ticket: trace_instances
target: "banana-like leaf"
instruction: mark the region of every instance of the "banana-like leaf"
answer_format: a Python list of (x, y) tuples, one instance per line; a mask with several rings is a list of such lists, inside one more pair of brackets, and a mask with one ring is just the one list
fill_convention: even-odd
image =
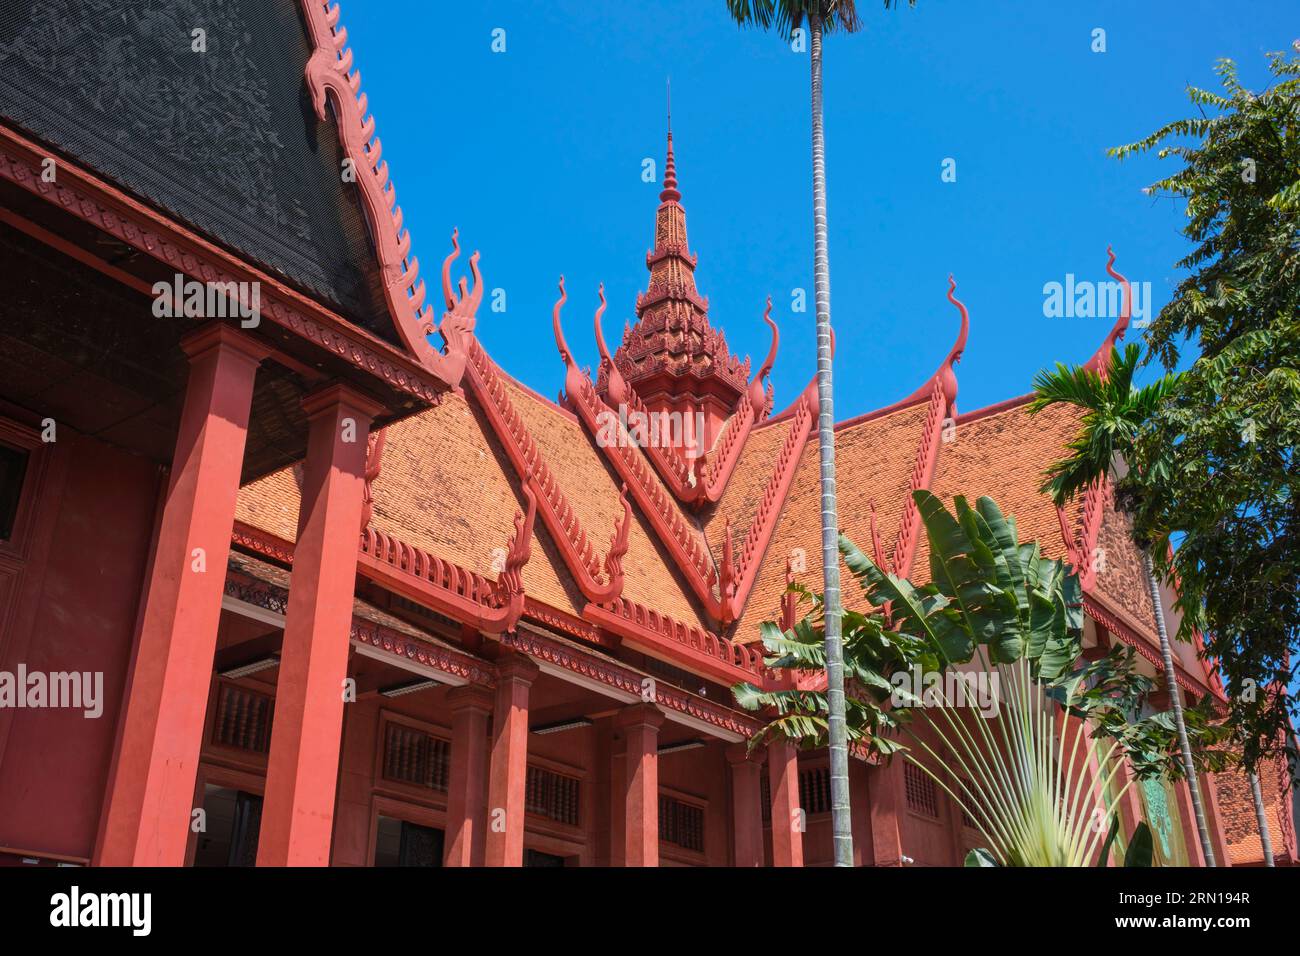
[(1153, 859), (1153, 842), (1151, 830), (1145, 821), (1138, 823), (1125, 855), (1124, 867), (1151, 867)]

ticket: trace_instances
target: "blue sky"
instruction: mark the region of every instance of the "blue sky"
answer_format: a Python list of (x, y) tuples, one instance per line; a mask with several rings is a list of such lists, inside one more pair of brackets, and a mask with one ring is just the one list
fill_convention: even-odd
[[(427, 0), (344, 0), (343, 15), (405, 215), (432, 294), (453, 224), (468, 249), (479, 249), (487, 288), (506, 290), (506, 312), (480, 308), (478, 334), (498, 363), (546, 396), (555, 396), (564, 378), (549, 324), (557, 276), (567, 276), (566, 332), (581, 364), (597, 364), (590, 319), (601, 280), (610, 299), (604, 327), (613, 345), (645, 281), (660, 183), (642, 182), (643, 159), (663, 165), (665, 79), (671, 75), (677, 165), (700, 287), (734, 351), (760, 361), (767, 348), (762, 302), (771, 293), (783, 340), (774, 376), (779, 409), (791, 399), (815, 371), (814, 314), (791, 312), (791, 290), (812, 287), (808, 59), (772, 35), (734, 27), (721, 0), (486, 2), (447, 8)], [(1072, 273), (1080, 280), (1103, 281), (1108, 243), (1129, 280), (1149, 282), (1157, 310), (1178, 280), (1172, 264), (1186, 251), (1181, 204), (1142, 195), (1141, 188), (1175, 166), (1152, 158), (1119, 164), (1104, 152), (1189, 113), (1184, 85), (1212, 85), (1215, 58), (1234, 57), (1247, 85), (1265, 83), (1264, 52), (1287, 47), (1300, 33), (1293, 2), (980, 2), (921, 0), (916, 8), (885, 12), (877, 2), (862, 2), (866, 32), (827, 40), (826, 121), (833, 321), (837, 332), (836, 418), (858, 415), (908, 395), (934, 370), (952, 344), (958, 321), (944, 294), (949, 271), (970, 311), (973, 331), (959, 372), (961, 409), (970, 410), (1028, 391), (1035, 371), (1057, 360), (1082, 362), (1094, 352), (1112, 322), (1104, 318), (1044, 318), (1043, 285)], [(956, 160), (956, 183), (940, 179), (946, 158)], [(1091, 51), (1095, 28), (1105, 29), (1106, 52)], [(505, 30), (505, 53), (491, 51), (495, 29)]]

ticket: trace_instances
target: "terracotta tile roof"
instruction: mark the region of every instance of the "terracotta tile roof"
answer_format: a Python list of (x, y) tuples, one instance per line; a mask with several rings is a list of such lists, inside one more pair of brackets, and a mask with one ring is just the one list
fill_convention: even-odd
[[(452, 393), (438, 406), (389, 426), (381, 471), (373, 486), (373, 526), (411, 545), (492, 578), (494, 558), (509, 544), (515, 513), (524, 507), (518, 475), (475, 399)], [(989, 495), (1015, 519), (1021, 540), (1039, 540), (1048, 556), (1068, 557), (1056, 508), (1038, 491), (1046, 465), (1062, 456), (1078, 425), (1078, 413), (1060, 406), (1030, 417), (1021, 398), (960, 416), (949, 441), (939, 441), (930, 489), (950, 505), (954, 495)], [(845, 422), (836, 428), (841, 527), (861, 548), (872, 550), (871, 508), (874, 504), (884, 560), (892, 562), (931, 405), (924, 400)], [(602, 559), (622, 512), (616, 471), (577, 417), (502, 373), (509, 398)], [(814, 430), (798, 457), (794, 478), (741, 617), (724, 635), (742, 642), (756, 639), (760, 621), (776, 617), (784, 590), (786, 560), (801, 550), (803, 569), (795, 578), (814, 590), (821, 590), (818, 453)], [(739, 551), (793, 422), (787, 417), (756, 426), (749, 435), (721, 501), (700, 518), (666, 495), (695, 535), (707, 530), (715, 562), (721, 559), (723, 521), (730, 515), (734, 547)], [(686, 624), (714, 630), (650, 524), (634, 505), (622, 597)], [(1113, 573), (1099, 572), (1096, 589), (1123, 622), (1155, 645), (1149, 597), (1141, 585), (1140, 558), (1128, 539), (1124, 518), (1104, 503), (1097, 541)], [(283, 469), (241, 489), (237, 519), (290, 541), (295, 537), (299, 492), (291, 469)], [(578, 616), (586, 603), (542, 521), (535, 525), (533, 556), (522, 572), (530, 600)], [(921, 532), (909, 576), (918, 583), (928, 580), (928, 550)], [(1178, 645), (1180, 662), (1193, 675), (1205, 673), (1192, 648)], [(1066, 509), (1071, 534), (1081, 538), (1082, 503)], [(858, 588), (845, 572), (845, 599), (859, 600)]]
[[(525, 421), (529, 431), (603, 559), (622, 513), (619, 496), (620, 485), (599, 449), (575, 417), (503, 374), (513, 405)], [(623, 561), (625, 579), (623, 597), (655, 609), (684, 623), (702, 625), (698, 611), (677, 578), (644, 518), (634, 504), (628, 551)]]
[(781, 446), (793, 426), (790, 419), (753, 429), (747, 438), (723, 495), (703, 522), (715, 561), (721, 562), (725, 519), (731, 518), (733, 546), (739, 549), (754, 519)]
[[(1032, 416), (1025, 409), (1028, 398), (957, 417), (950, 439), (940, 442), (936, 467), (929, 489), (951, 509), (954, 496), (964, 494), (972, 504), (981, 494), (991, 497), (1005, 513), (1016, 519), (1018, 537), (1023, 541), (1038, 540), (1046, 557), (1068, 558), (1057, 512), (1050, 499), (1039, 491), (1047, 465), (1065, 455), (1066, 445), (1077, 432), (1079, 417), (1075, 411), (1059, 405)], [(929, 581), (929, 554), (926, 539), (922, 531), (912, 568), (912, 579), (918, 583)], [(1079, 526), (1078, 508), (1068, 508), (1073, 527)]]
[[(1230, 865), (1261, 865), (1265, 859), (1249, 779), (1244, 773), (1234, 771), (1217, 774), (1214, 779), (1218, 795), (1220, 821), (1224, 831)], [(1279, 757), (1261, 766), (1259, 776), (1267, 823), (1275, 861), (1296, 863), (1295, 823), (1292, 812), (1292, 794), (1284, 788), (1287, 772), (1285, 758)]]
[[(875, 502), (879, 532), (888, 557), (900, 523), (910, 476), (927, 411), (924, 402), (882, 416), (858, 420), (836, 430), (837, 478), (841, 529), (863, 549), (871, 546), (870, 505)], [(776, 618), (785, 587), (786, 560), (798, 549), (802, 549), (805, 570), (795, 575), (797, 581), (818, 592), (822, 589), (821, 557), (819, 448), (815, 432), (805, 448), (775, 532), (743, 614), (731, 636), (740, 641), (757, 640), (759, 623)], [(852, 599), (858, 594), (855, 584), (842, 566), (842, 591)], [(780, 422), (762, 427), (749, 440), (778, 429)]]

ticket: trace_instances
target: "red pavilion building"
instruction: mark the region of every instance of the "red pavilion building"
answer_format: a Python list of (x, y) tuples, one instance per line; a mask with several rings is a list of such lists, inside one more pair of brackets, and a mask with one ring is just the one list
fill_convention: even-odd
[[(0, 707), (0, 862), (123, 865), (816, 865), (831, 861), (827, 756), (779, 742), (749, 754), (756, 717), (736, 709), (729, 687), (777, 680), (764, 666), (758, 623), (788, 615), (787, 582), (820, 588), (816, 388), (778, 402), (766, 378), (778, 356), (778, 330), (759, 369), (731, 354), (698, 289), (671, 139), (637, 318), (611, 353), (595, 311), (599, 356), (594, 380), (566, 344), (565, 327), (587, 319), (561, 292), (553, 313), (560, 400), (545, 399), (499, 366), (474, 334), (483, 287), (476, 254), (463, 261), (455, 233), (431, 305), (336, 8), (315, 0), (226, 0), (208, 14), (203, 60), (177, 3), (93, 0), (76, 12), (4, 6), (0, 20), (0, 671), (102, 675), (98, 717), (76, 708)], [(951, 287), (956, 342), (931, 377), (898, 403), (836, 425), (842, 529), (896, 573), (923, 577), (928, 563), (912, 491), (991, 495), (1049, 555), (1068, 558), (1082, 573), (1089, 649), (1131, 644), (1154, 676), (1162, 666), (1140, 559), (1105, 489), (1058, 511), (1036, 488), (1078, 424), (1066, 409), (1027, 416), (1027, 397), (959, 412), (956, 371), (970, 328)], [(850, 777), (856, 862), (878, 866), (958, 864), (981, 837), (923, 773), (853, 759)], [(1150, 819), (1162, 862), (1202, 864), (1186, 785), (1155, 783), (1130, 790), (1121, 805), (1126, 827)], [(1247, 863), (1250, 850), (1229, 847), (1243, 794), (1207, 775), (1202, 784), (1219, 862)], [(1177, 645), (1176, 677), (1189, 701), (1224, 692), (1193, 646)], [(1275, 856), (1296, 860), (1289, 796), (1277, 791)], [(1097, 364), (1124, 333), (1123, 320), (1098, 347)], [(186, 282), (220, 294), (197, 298), (190, 309)]]

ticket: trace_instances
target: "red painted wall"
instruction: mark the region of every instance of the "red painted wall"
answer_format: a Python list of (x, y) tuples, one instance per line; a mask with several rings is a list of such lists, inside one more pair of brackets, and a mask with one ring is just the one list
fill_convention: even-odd
[[(9, 723), (0, 750), (0, 846), (88, 859), (91, 854), (103, 798), (153, 529), (160, 478), (157, 466), (99, 441), (61, 429), (57, 442), (46, 448), (49, 464), (39, 485), (23, 492), (36, 495), (33, 528), (35, 554), (18, 578), (14, 608), (32, 610), (14, 615), (0, 650), (0, 669), (13, 673), (21, 661), (29, 671), (98, 671), (103, 673), (103, 715), (88, 719), (81, 710), (17, 709), (0, 716)], [(41, 556), (41, 538), (48, 539), (48, 550)]]

